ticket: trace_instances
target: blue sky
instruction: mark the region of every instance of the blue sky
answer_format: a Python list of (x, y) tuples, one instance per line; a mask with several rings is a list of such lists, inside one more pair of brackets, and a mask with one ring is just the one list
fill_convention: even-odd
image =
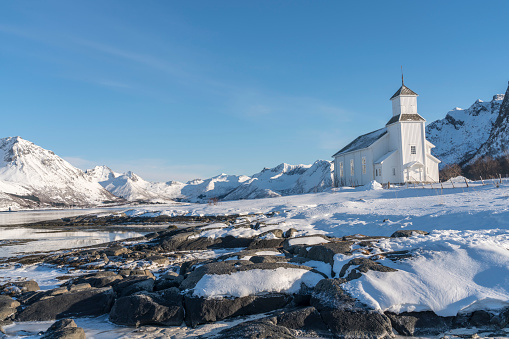
[(104, 164), (117, 171), (132, 170), (149, 180), (185, 180), (208, 177), (221, 173), (249, 175), (280, 163), (311, 163), (318, 159), (326, 159), (356, 136), (384, 126), (391, 115), (390, 96), (400, 87), (400, 65), (404, 68), (405, 84), (419, 94), (418, 111), (430, 122), (444, 117), (447, 111), (457, 106), (467, 108), (478, 98), (489, 101), (494, 94), (505, 92), (509, 78), (508, 1), (125, 1), (94, 1), (4, 1), (0, 3), (0, 87), (1, 137), (18, 135), (54, 152), (82, 169)]

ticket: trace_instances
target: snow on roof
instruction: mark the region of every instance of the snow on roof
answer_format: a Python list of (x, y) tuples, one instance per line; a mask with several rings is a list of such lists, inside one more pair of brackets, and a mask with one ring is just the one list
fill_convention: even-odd
[(402, 85), (398, 90), (390, 99), (391, 100), (396, 97), (398, 96), (405, 95), (412, 95), (417, 96), (419, 95), (404, 85)]
[(342, 149), (333, 155), (333, 157), (341, 154), (350, 152), (366, 148), (370, 146), (379, 139), (387, 133), (387, 129), (385, 127), (378, 130), (362, 135), (358, 137)]
[(391, 151), (385, 154), (377, 160), (376, 159), (375, 164), (381, 164), (391, 156), (397, 152), (397, 150), (392, 150), (394, 151)]
[(390, 119), (386, 125), (389, 125), (398, 121), (425, 121), (425, 119), (421, 116), (418, 114), (401, 114), (394, 116)]

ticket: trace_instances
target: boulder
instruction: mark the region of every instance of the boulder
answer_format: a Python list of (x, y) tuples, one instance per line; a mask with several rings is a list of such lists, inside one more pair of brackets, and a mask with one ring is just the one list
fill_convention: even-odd
[(152, 292), (154, 288), (154, 283), (155, 283), (154, 279), (143, 276), (131, 276), (126, 278), (125, 278), (120, 282), (114, 285), (113, 288), (116, 293), (119, 297), (127, 296), (141, 291)]
[(329, 309), (324, 309), (319, 312), (323, 320), (327, 325), (332, 333), (337, 337), (341, 338), (372, 339), (383, 339), (395, 337), (394, 336), (390, 319), (386, 315), (372, 311)]
[(5, 295), (0, 295), (0, 321), (6, 320), (14, 314), (16, 313), (16, 308), (21, 305), (18, 301), (14, 300), (10, 297)]
[(178, 288), (172, 288), (155, 293), (151, 293), (143, 292), (117, 299), (110, 312), (110, 321), (116, 324), (136, 327), (150, 324), (154, 325), (175, 326), (182, 324), (184, 317), (184, 310), (182, 306), (182, 297)]
[(356, 258), (351, 260), (346, 264), (342, 268), (339, 274), (339, 277), (348, 280), (348, 281), (360, 278), (363, 275), (361, 274), (369, 271), (388, 272), (396, 272), (397, 270), (380, 264), (370, 259), (366, 258)]
[(282, 311), (274, 318), (277, 325), (292, 329), (306, 331), (311, 331), (319, 333), (325, 332), (324, 333), (328, 332), (328, 329), (326, 325), (323, 321), (318, 311), (313, 307), (307, 307), (299, 309)]
[(393, 327), (399, 334), (407, 336), (433, 335), (437, 335), (452, 328), (454, 317), (441, 317), (430, 311), (425, 311), (423, 312), (405, 312), (398, 314), (387, 312), (385, 313), (390, 319)]
[(105, 249), (104, 252), (107, 256), (119, 256), (125, 254), (132, 252), (131, 251), (125, 247), (118, 245), (113, 245), (115, 246), (111, 246)]
[(85, 333), (84, 329), (77, 326), (73, 319), (61, 319), (56, 322), (49, 327), (42, 335), (41, 339), (86, 339)]
[(159, 279), (155, 281), (154, 290), (154, 291), (158, 291), (163, 290), (174, 287), (179, 287), (182, 282), (184, 279), (184, 277), (180, 275), (174, 276), (170, 276), (164, 275)]
[(39, 291), (40, 289), (38, 283), (34, 280), (27, 280), (29, 281), (16, 282), (12, 284), (16, 285), (20, 289), (22, 293), (28, 292)]
[(109, 312), (113, 303), (115, 294), (111, 287), (106, 288), (93, 288), (81, 291), (64, 293), (53, 296), (45, 296), (37, 299), (29, 304), (15, 316), (17, 321), (43, 321), (59, 319), (69, 317), (98, 316)]
[(347, 280), (341, 279), (324, 279), (316, 285), (313, 291), (310, 304), (320, 311), (323, 309), (347, 309), (351, 310), (358, 309), (364, 309), (364, 305), (359, 302), (343, 290), (341, 286)]
[(265, 339), (263, 338), (272, 339), (292, 339), (297, 338), (292, 331), (282, 326), (279, 326), (267, 320), (257, 320), (253, 321), (245, 322), (230, 328), (221, 331), (218, 336), (214, 337), (217, 339)]
[(334, 267), (334, 256), (337, 254), (346, 254), (350, 252), (353, 242), (347, 241), (341, 241), (337, 242), (326, 243), (312, 246), (307, 251), (303, 253), (305, 258), (310, 260), (321, 261), (327, 263), (331, 265), (331, 276), (335, 276), (335, 273), (332, 268)]
[(430, 233), (425, 231), (419, 230), (398, 230), (391, 235), (392, 238), (405, 237), (410, 237), (416, 235), (427, 235)]
[(235, 298), (208, 299), (199, 297), (189, 296), (184, 296), (185, 314), (185, 321), (188, 326), (195, 327), (200, 324), (209, 322), (213, 322), (231, 317), (240, 316), (263, 313), (275, 310), (283, 307), (290, 303), (292, 297), (286, 294), (275, 293), (256, 296), (250, 296)]
[(87, 283), (96, 288), (106, 287), (115, 285), (123, 279), (123, 277), (113, 272), (107, 271), (100, 272), (93, 274), (84, 276), (77, 279), (72, 283), (76, 284)]

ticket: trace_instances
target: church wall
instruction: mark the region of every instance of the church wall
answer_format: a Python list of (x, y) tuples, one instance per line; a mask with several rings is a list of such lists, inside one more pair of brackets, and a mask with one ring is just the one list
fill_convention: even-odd
[(402, 138), (401, 123), (395, 123), (387, 127), (389, 132), (389, 147), (388, 145), (389, 150), (399, 150), (398, 154), (394, 157), (393, 161), (395, 162), (396, 171), (396, 175), (391, 179), (393, 183), (401, 183), (405, 182), (402, 164), (403, 164), (402, 142)]
[[(408, 163), (414, 161), (418, 161), (423, 164), (426, 163), (424, 151), (425, 148), (423, 143), (424, 139), (422, 132), (424, 123), (420, 122), (401, 122), (402, 130), (402, 162), (403, 166)], [(411, 154), (412, 146), (415, 146), (415, 154)], [(414, 178), (415, 180), (419, 180), (419, 178)]]

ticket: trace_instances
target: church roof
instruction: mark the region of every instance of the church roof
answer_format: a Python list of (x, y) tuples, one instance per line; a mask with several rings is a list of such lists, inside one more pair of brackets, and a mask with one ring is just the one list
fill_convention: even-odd
[(398, 96), (405, 95), (415, 95), (415, 96), (419, 95), (407, 87), (403, 84), (398, 90), (390, 99), (391, 100), (394, 98)]
[(378, 130), (362, 135), (358, 137), (346, 146), (332, 156), (334, 157), (341, 154), (359, 150), (366, 148), (370, 146), (386, 134), (387, 134), (387, 130), (385, 127)]
[(387, 122), (386, 126), (394, 123), (400, 121), (425, 121), (425, 119), (421, 116), (418, 114), (401, 114), (394, 116)]

